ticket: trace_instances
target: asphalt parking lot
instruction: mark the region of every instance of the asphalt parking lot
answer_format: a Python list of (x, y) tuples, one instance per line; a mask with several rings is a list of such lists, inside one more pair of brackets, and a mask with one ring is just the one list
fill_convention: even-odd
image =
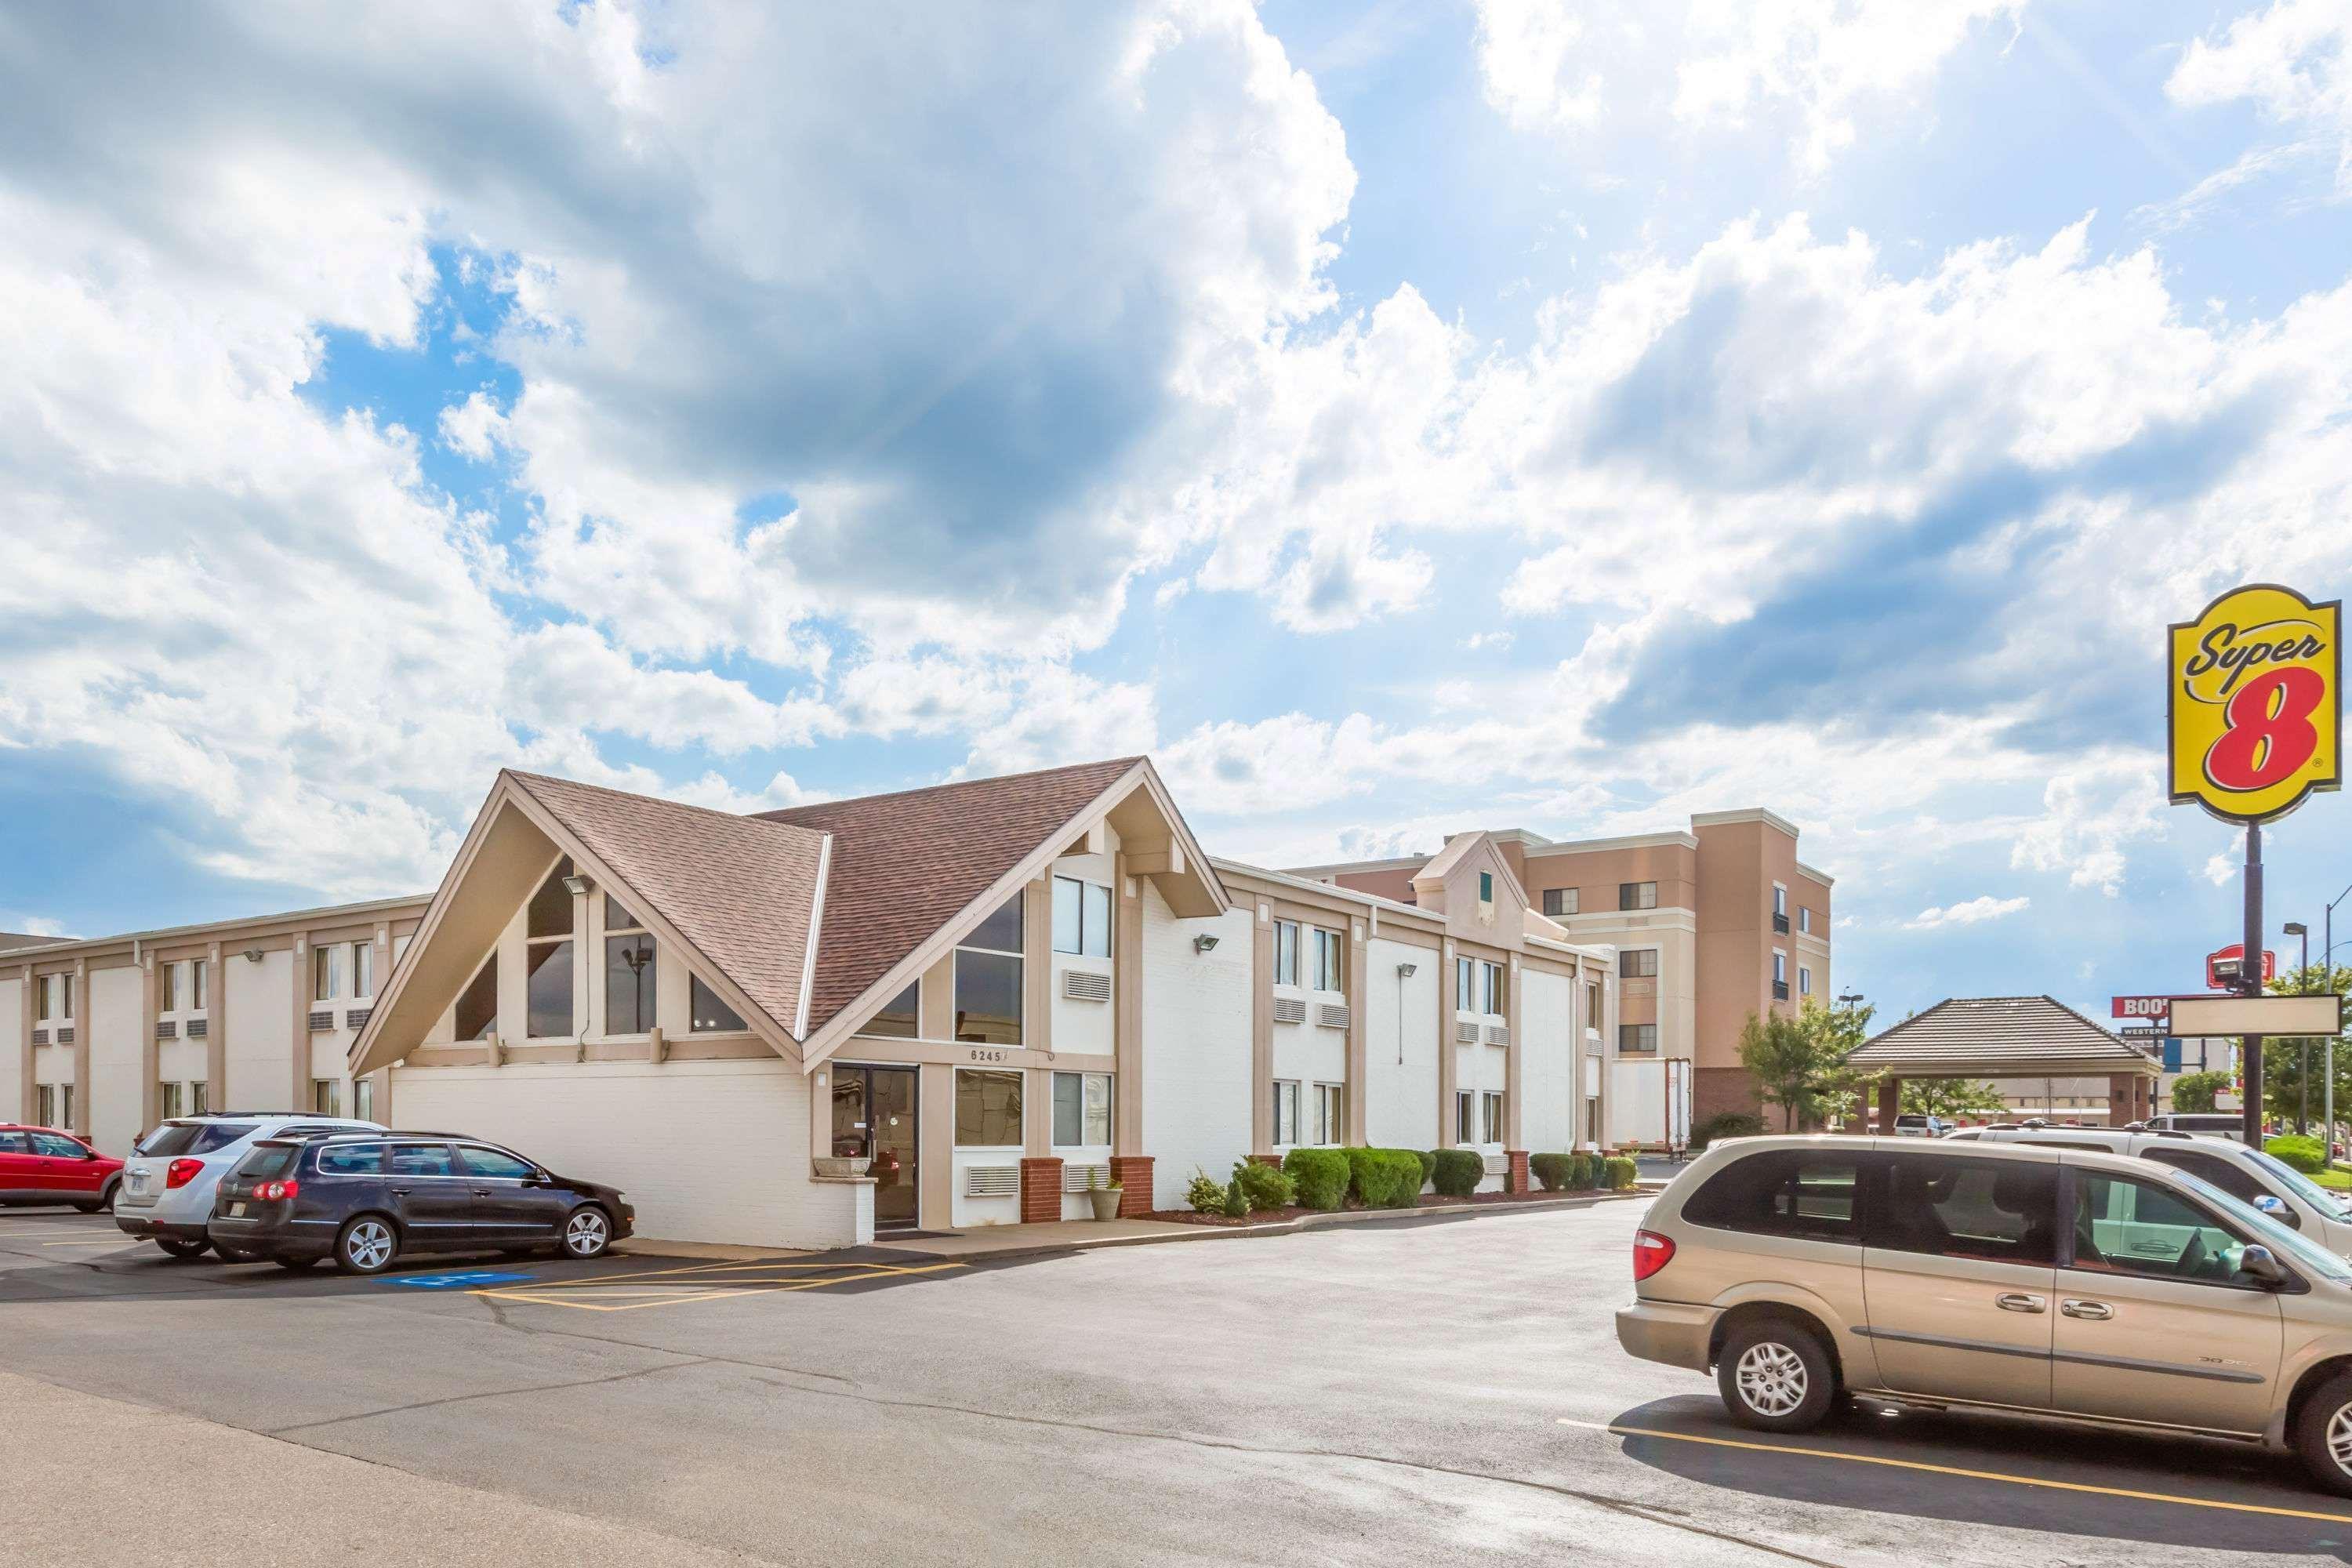
[[(1598, 1555), (1622, 1563), (2209, 1563), (2352, 1557), (2352, 1505), (2305, 1489), (2285, 1461), (2222, 1444), (2128, 1436), (1982, 1417), (1869, 1414), (1801, 1440), (1761, 1439), (1726, 1422), (1706, 1379), (1625, 1359), (1612, 1336), (1639, 1202), (1575, 1210), (1367, 1226), (975, 1265), (901, 1254), (848, 1254), (737, 1264), (616, 1256), (595, 1263), (437, 1259), (378, 1280), (168, 1259), (89, 1215), (0, 1210), (0, 1311), (9, 1388), (39, 1419), (0, 1423), (0, 1468), (45, 1507), (0, 1529), (0, 1563), (81, 1560), (131, 1547), (145, 1563), (277, 1560), (221, 1551), (218, 1520), (246, 1517), (226, 1497), (190, 1552), (170, 1550), (172, 1524), (260, 1465), (281, 1508), (317, 1491), (295, 1562), (364, 1552), (372, 1563), (483, 1561), (1042, 1563), (1513, 1563)], [(190, 1458), (217, 1454), (229, 1480), (192, 1480)]]

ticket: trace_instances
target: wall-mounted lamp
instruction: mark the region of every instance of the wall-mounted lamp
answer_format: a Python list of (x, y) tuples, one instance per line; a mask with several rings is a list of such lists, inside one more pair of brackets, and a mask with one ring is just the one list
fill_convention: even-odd
[(1193, 937), (1193, 946), (1196, 953), (1205, 953), (1214, 949), (1218, 944), (1220, 939), (1213, 934), (1202, 933)]
[(259, 947), (245, 949), (243, 955), (248, 962), (258, 964), (263, 961), (263, 952)]
[(593, 881), (589, 877), (575, 872), (565, 876), (562, 879), (567, 891), (576, 897), (585, 896), (593, 890)]
[(1400, 979), (1410, 979), (1417, 971), (1417, 966), (1411, 963), (1400, 963), (1397, 966), (1397, 973)]

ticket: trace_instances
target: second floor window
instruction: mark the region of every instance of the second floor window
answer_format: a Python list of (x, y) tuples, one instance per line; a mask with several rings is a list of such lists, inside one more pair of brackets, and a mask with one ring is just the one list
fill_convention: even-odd
[(1657, 1026), (1654, 1024), (1627, 1024), (1620, 1026), (1620, 1051), (1628, 1054), (1654, 1054), (1657, 1048)]
[(341, 944), (323, 944), (313, 949), (314, 982), (314, 1001), (331, 1001), (342, 995), (342, 963), (345, 949)]
[(498, 1032), (498, 958), (494, 950), (455, 1004), (454, 1038), (460, 1042), (486, 1039)]
[(1497, 1016), (1507, 1011), (1505, 971), (1499, 963), (1460, 957), (1456, 966), (1456, 1009)]
[(1344, 937), (1340, 932), (1321, 928), (1311, 928), (1311, 984), (1314, 989), (1335, 992), (1344, 990), (1343, 963)]
[(656, 1016), (657, 983), (656, 942), (634, 912), (607, 895), (605, 901), (604, 943), (606, 1032), (613, 1035), (646, 1034), (654, 1027)]
[(1620, 883), (1620, 909), (1623, 910), (1652, 910), (1657, 905), (1657, 887), (1654, 881)]
[(1789, 912), (1787, 890), (1784, 887), (1776, 883), (1773, 888), (1773, 912), (1785, 918)]
[(1024, 894), (1016, 892), (956, 947), (953, 973), (954, 1037), (957, 1041), (1017, 1047), (1023, 1043), (1024, 1009), (1023, 937), (1024, 927)]
[(1301, 927), (1297, 921), (1277, 920), (1274, 923), (1274, 984), (1295, 985), (1300, 984), (1300, 945)]
[(1572, 888), (1545, 889), (1542, 894), (1542, 911), (1548, 918), (1578, 914), (1580, 889)]
[(1800, 906), (1797, 916), (1798, 929), (1804, 932), (1811, 932), (1813, 928), (1811, 912), (1809, 907)]
[(1658, 972), (1658, 951), (1654, 949), (1629, 949), (1621, 951), (1619, 957), (1621, 978), (1654, 978)]
[(1800, 995), (1810, 995), (1812, 990), (1811, 972), (1809, 966), (1801, 966), (1799, 970), (1798, 991)]
[(742, 1031), (747, 1027), (740, 1016), (698, 976), (692, 976), (689, 983), (690, 999), (690, 1029), (695, 1032)]
[(562, 880), (573, 871), (569, 858), (559, 860), (528, 906), (526, 917), (527, 1036), (540, 1037), (569, 1037), (576, 1033), (574, 974), (575, 968), (574, 898)]
[(1055, 952), (1105, 959), (1110, 955), (1111, 889), (1074, 878), (1055, 877), (1053, 880), (1053, 929)]
[(180, 1008), (180, 964), (167, 963), (157, 965), (158, 1011), (163, 1013), (174, 1013)]

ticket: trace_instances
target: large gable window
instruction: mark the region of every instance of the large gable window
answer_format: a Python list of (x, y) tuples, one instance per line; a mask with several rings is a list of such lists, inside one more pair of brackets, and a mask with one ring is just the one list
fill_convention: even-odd
[(953, 964), (954, 1038), (961, 1042), (1018, 1047), (1023, 1042), (1024, 1000), (1023, 960), (1024, 894), (1018, 891), (956, 947)]
[(882, 1007), (859, 1033), (869, 1036), (912, 1039), (919, 1037), (919, 998), (920, 984), (919, 980), (910, 983), (895, 997)]
[(494, 952), (460, 995), (455, 1008), (455, 1038), (460, 1041), (484, 1040), (498, 1033), (498, 959)]
[(563, 880), (574, 871), (569, 857), (559, 860), (530, 901), (526, 916), (527, 1035), (531, 1037), (569, 1038), (577, 1033), (574, 980), (575, 964), (574, 898)]
[(607, 895), (605, 902), (605, 931), (606, 1033), (613, 1035), (647, 1034), (655, 1026), (656, 989), (655, 942), (633, 912)]
[(741, 1016), (698, 976), (691, 976), (690, 983), (691, 1029), (695, 1032), (717, 1032), (743, 1031), (747, 1026)]

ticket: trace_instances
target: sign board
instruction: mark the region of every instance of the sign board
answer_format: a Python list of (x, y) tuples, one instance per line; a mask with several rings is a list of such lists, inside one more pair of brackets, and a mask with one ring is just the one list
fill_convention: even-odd
[(2170, 1033), (2176, 1037), (2195, 1037), (2250, 1036), (2315, 1037), (2338, 1035), (2342, 1027), (2342, 996), (2326, 995), (2283, 995), (2192, 997), (2175, 1001), (2170, 1017)]
[[(2209, 990), (2220, 991), (2231, 988), (2242, 975), (2243, 947), (2242, 943), (2231, 943), (2209, 954), (2206, 963), (2207, 984)], [(2271, 949), (2263, 952), (2263, 979), (2265, 984), (2276, 979), (2276, 952)]]
[(2293, 811), (2312, 791), (2339, 788), (2341, 693), (2340, 600), (2314, 604), (2290, 587), (2251, 584), (2221, 595), (2194, 621), (2170, 625), (2168, 640), (2168, 722), (2169, 798), (2173, 804), (2198, 804), (2224, 821), (2266, 823)]
[(2174, 999), (2170, 995), (2119, 995), (2112, 997), (2112, 1016), (2117, 1018), (2149, 1020), (2160, 1019), (2167, 1016)]

